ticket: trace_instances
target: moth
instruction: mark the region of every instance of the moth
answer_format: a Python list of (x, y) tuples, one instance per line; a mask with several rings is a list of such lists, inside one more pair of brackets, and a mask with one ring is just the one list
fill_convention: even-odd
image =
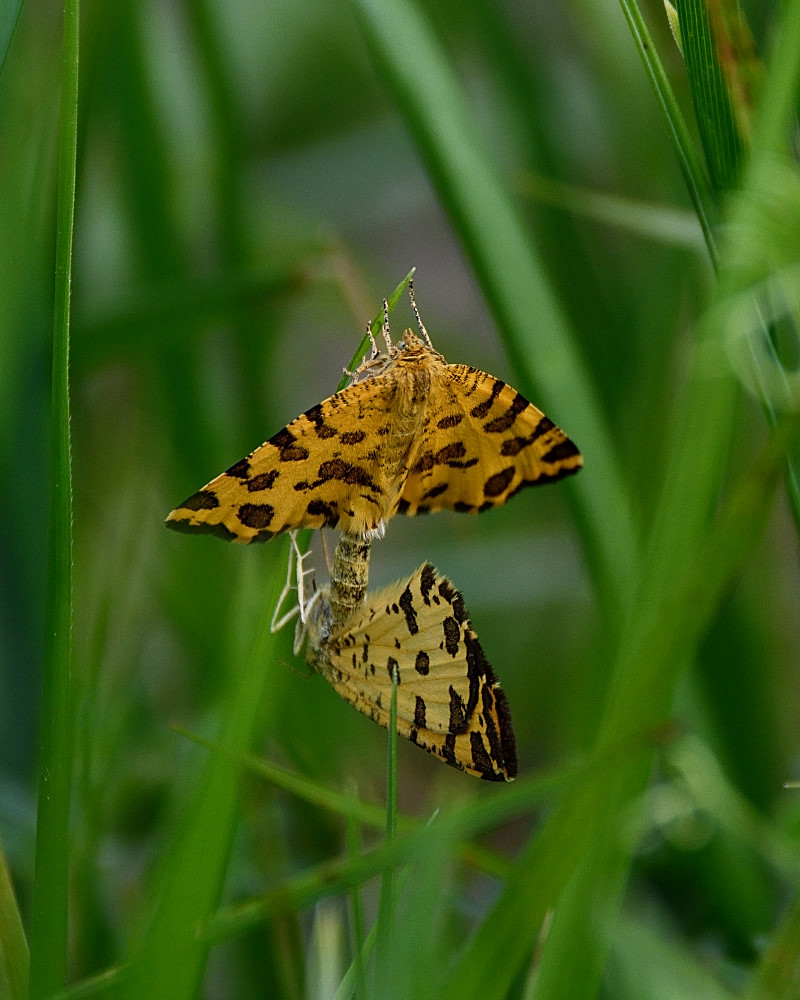
[[(472, 627), (460, 592), (428, 562), (422, 565), (410, 578), (359, 598), (360, 587), (366, 588), (370, 541), (342, 535), (347, 550), (340, 554), (338, 576), (335, 557), (330, 587), (319, 591), (307, 600), (302, 590), (305, 571), (301, 561), (298, 568), (299, 605), (302, 626), (296, 634), (296, 653), (305, 644), (305, 656), (310, 665), (325, 678), (342, 698), (383, 727), (389, 727), (393, 677), (397, 685), (397, 733), (453, 767), (488, 780), (509, 781), (517, 775), (516, 744), (508, 702)], [(356, 588), (339, 594), (342, 571), (346, 582)], [(288, 615), (272, 627), (283, 625)]]
[(302, 528), (332, 527), (357, 536), (379, 531), (395, 513), (414, 515), (444, 509), (475, 513), (503, 504), (525, 486), (556, 481), (581, 469), (583, 459), (572, 441), (520, 393), (496, 377), (464, 364), (449, 364), (435, 351), (411, 297), (421, 337), (406, 329), (399, 344), (393, 346), (386, 319), (383, 330), (386, 353), (376, 351), (357, 369), (349, 386), (303, 413), (250, 454), (196, 492), (168, 515), (167, 526), (178, 531), (208, 533), (239, 543), (265, 541), (282, 532)]

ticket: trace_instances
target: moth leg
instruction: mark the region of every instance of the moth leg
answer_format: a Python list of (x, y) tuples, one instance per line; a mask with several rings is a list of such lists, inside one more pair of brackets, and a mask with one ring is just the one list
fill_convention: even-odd
[(293, 651), (295, 656), (299, 655), (305, 641), (308, 627), (307, 623), (310, 615), (315, 605), (322, 598), (323, 591), (315, 591), (313, 595), (306, 604), (296, 624), (293, 646)]
[[(308, 610), (316, 599), (316, 595), (306, 600), (306, 577), (312, 574), (312, 589), (314, 568), (305, 568), (304, 561), (310, 554), (310, 550), (304, 553), (300, 551), (296, 538), (297, 530), (289, 532), (290, 547), (287, 565), (287, 576), (285, 584), (282, 590), (271, 621), (271, 633), (277, 632), (293, 618), (299, 614), (300, 622), (305, 623)], [(292, 590), (297, 592), (297, 604), (279, 618), (279, 613), (287, 597)]]
[(297, 569), (297, 587), (299, 616), (302, 622), (306, 622), (309, 611), (316, 599), (316, 592), (307, 601), (305, 579), (309, 574), (312, 578), (310, 587), (315, 591), (314, 574), (314, 568), (305, 569), (304, 560), (311, 554), (310, 550), (301, 553), (294, 537), (292, 537), (292, 544), (295, 550)]
[(415, 300), (413, 290), (413, 279), (409, 281), (408, 290), (412, 308), (419, 328), (428, 346), (433, 350), (433, 345), (426, 329), (421, 319)]
[(280, 594), (271, 620), (270, 631), (274, 634), (282, 628), (294, 617), (300, 613), (299, 603), (293, 607), (279, 618), (280, 611), (287, 597), (291, 591), (297, 589), (293, 584), (295, 557), (297, 549), (294, 536), (296, 532), (290, 532), (290, 546), (287, 563), (287, 576), (285, 584)]

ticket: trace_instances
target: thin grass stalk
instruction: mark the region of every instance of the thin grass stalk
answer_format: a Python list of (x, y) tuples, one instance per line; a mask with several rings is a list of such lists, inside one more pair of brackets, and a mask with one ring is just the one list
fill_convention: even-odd
[(55, 296), (50, 423), (51, 475), (41, 729), (40, 734), (40, 768), (31, 934), (30, 998), (36, 1000), (54, 992), (66, 985), (68, 928), (69, 821), (72, 753), (71, 685), (72, 631), (72, 504), (69, 372), (71, 282), (75, 195), (79, 64), (79, 0), (65, 0), (62, 47), (61, 104), (58, 145), (57, 219), (55, 262)]

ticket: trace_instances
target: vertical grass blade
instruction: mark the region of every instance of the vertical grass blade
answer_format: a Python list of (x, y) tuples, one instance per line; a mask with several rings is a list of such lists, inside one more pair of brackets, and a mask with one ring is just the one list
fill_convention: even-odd
[(522, 390), (543, 404), (546, 412), (577, 439), (592, 475), (576, 477), (573, 486), (588, 550), (607, 597), (617, 604), (632, 576), (637, 546), (633, 528), (635, 521), (608, 423), (566, 318), (552, 290), (547, 274), (476, 130), (468, 103), (443, 51), (417, 6), (407, 0), (353, 0), (353, 5), (381, 77), (396, 100), (415, 139), (437, 192), (462, 242), (487, 299), (513, 363), (522, 380)]
[(667, 126), (691, 199), (699, 220), (711, 259), (716, 267), (717, 251), (713, 228), (716, 218), (713, 199), (706, 176), (698, 159), (685, 121), (636, 0), (620, 0), (621, 6)]
[(61, 112), (59, 129), (55, 293), (51, 399), (51, 467), (43, 686), (40, 743), (40, 772), (32, 913), (30, 995), (35, 1000), (61, 988), (66, 984), (68, 913), (69, 818), (72, 746), (71, 695), (72, 571), (72, 508), (69, 379), (70, 310), (76, 162), (79, 47), (79, 0), (64, 0)]
[(720, 63), (717, 41), (713, 34), (706, 0), (676, 0), (682, 44), (693, 103), (712, 184), (718, 191), (731, 190), (736, 184), (740, 171), (742, 155), (742, 144), (727, 86)]
[(284, 581), (280, 561), (273, 564), (272, 584), (264, 588), (259, 579), (264, 564), (247, 563), (234, 604), (237, 609), (251, 609), (256, 594), (264, 603), (261, 609), (261, 621), (240, 667), (230, 669), (231, 687), (221, 726), (220, 744), (232, 753), (213, 753), (201, 775), (198, 788), (184, 812), (168, 856), (164, 860), (156, 891), (157, 903), (141, 947), (117, 996), (122, 1000), (190, 1000), (198, 994), (205, 969), (209, 945), (199, 931), (219, 905), (238, 816), (239, 759), (250, 747), (263, 706), (267, 666), (275, 666), (273, 651), (276, 638), (269, 631), (269, 621)]

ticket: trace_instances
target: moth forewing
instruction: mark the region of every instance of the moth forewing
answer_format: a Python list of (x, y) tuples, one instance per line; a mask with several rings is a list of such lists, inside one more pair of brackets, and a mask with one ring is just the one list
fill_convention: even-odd
[(241, 543), (267, 541), (283, 531), (301, 528), (335, 527), (353, 535), (378, 531), (396, 513), (414, 514), (442, 509), (475, 513), (503, 503), (524, 486), (553, 481), (578, 471), (582, 463), (577, 447), (556, 426), (514, 389), (490, 375), (464, 365), (452, 365), (408, 329), (399, 344), (358, 367), (353, 384), (307, 410), (254, 451), (191, 496), (167, 516), (167, 527), (186, 532), (207, 533)]

